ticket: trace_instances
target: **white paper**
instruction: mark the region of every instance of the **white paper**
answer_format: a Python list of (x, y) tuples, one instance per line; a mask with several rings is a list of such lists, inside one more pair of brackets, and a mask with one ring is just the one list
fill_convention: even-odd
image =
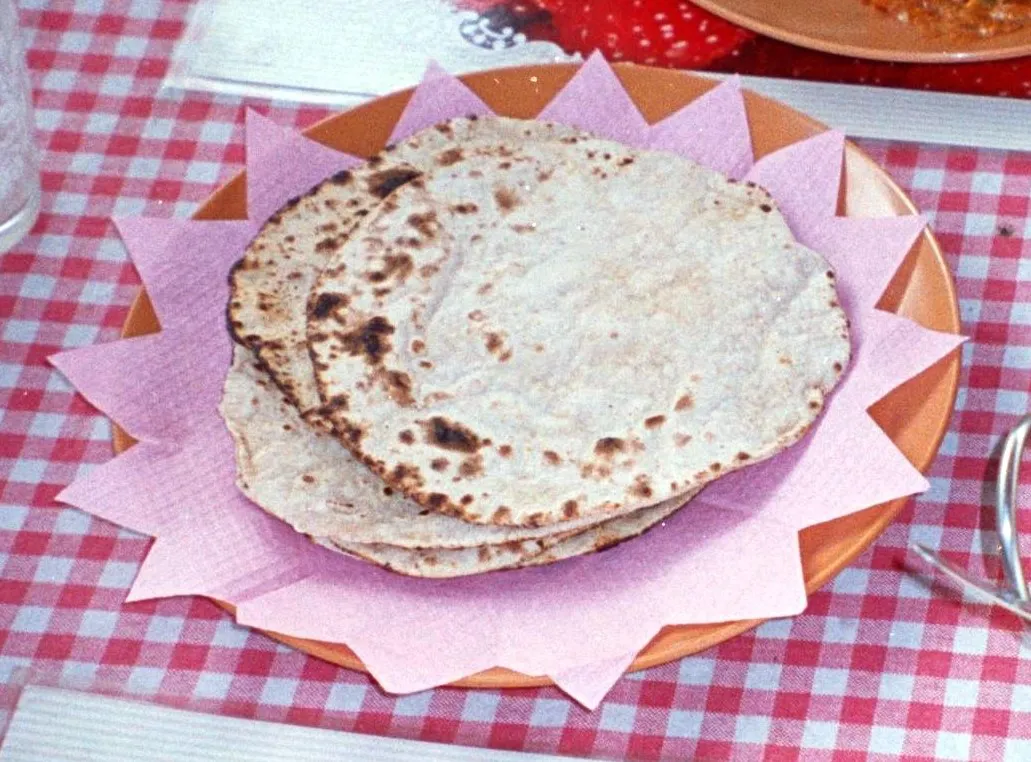
[(0, 750), (0, 762), (174, 762), (338, 762), (342, 760), (361, 760), (365, 762), (422, 762), (429, 759), (444, 762), (552, 762), (571, 758), (419, 742), (205, 714), (56, 688), (29, 685), (21, 695)]
[(457, 11), (445, 0), (281, 0), (274, 3), (257, 3), (252, 0), (203, 0), (194, 10), (186, 32), (176, 51), (166, 87), (201, 89), (290, 100), (349, 105), (417, 84), (430, 59), (455, 74), (500, 67), (574, 60), (551, 42), (528, 42), (514, 29), (502, 29), (490, 34), (477, 26), (478, 13)]

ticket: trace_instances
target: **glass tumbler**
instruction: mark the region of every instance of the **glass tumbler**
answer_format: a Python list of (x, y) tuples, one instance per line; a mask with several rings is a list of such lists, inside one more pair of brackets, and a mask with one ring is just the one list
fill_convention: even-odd
[(0, 255), (12, 248), (32, 227), (39, 212), (40, 196), (40, 178), (37, 147), (34, 142), (34, 135), (30, 85), (21, 44), (17, 13), (13, 0), (0, 0)]

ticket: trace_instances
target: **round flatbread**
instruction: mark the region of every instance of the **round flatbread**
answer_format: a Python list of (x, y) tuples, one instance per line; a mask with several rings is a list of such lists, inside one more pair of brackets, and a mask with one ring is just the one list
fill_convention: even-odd
[(306, 306), (314, 280), (355, 228), (391, 192), (425, 172), (446, 165), (460, 155), (494, 151), (511, 140), (550, 140), (575, 137), (584, 133), (559, 125), (501, 118), (486, 119), (462, 118), (443, 123), (409, 138), (353, 170), (333, 176), (302, 197), (292, 201), (268, 220), (230, 274), (231, 295), (228, 308), (228, 321), (234, 340), (252, 350), (284, 393), (310, 423), (325, 430), (329, 425), (318, 410), (320, 404), (305, 336)]
[(457, 152), (448, 163), (397, 188), (340, 247), (315, 283), (308, 309), (308, 341), (321, 398), (340, 440), (388, 485), (428, 508), (474, 522), (513, 526), (543, 526), (585, 518), (611, 518), (695, 490), (717, 477), (775, 454), (799, 439), (811, 425), (850, 358), (849, 332), (826, 260), (796, 242), (768, 193), (669, 154), (633, 150), (609, 141), (574, 136), (555, 140), (510, 140), (486, 154)]

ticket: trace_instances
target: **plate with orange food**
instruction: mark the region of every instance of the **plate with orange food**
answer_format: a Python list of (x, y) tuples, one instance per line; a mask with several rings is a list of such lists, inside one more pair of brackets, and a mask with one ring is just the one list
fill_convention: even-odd
[(1031, 55), (1031, 0), (823, 0), (815, 3), (808, 0), (696, 0), (698, 5), (732, 22), (762, 34), (797, 45), (835, 54), (899, 62), (944, 63), (993, 60)]

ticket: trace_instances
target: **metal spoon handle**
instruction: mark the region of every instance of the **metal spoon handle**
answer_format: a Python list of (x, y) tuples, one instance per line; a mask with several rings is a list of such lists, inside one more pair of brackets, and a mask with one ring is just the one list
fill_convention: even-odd
[(1009, 591), (998, 591), (986, 583), (972, 577), (962, 569), (942, 558), (926, 547), (912, 542), (909, 547), (915, 552), (927, 563), (957, 584), (987, 602), (1003, 607), (1031, 624), (1031, 609), (1024, 607), (1020, 601), (1012, 600)]
[(1031, 598), (1024, 576), (1020, 554), (1019, 538), (1017, 533), (1016, 516), (1021, 459), (1031, 427), (1031, 416), (1027, 416), (1008, 434), (1004, 442), (1000, 457), (996, 493), (996, 526), (1000, 544), (1004, 574), (1015, 599), (1027, 603)]

